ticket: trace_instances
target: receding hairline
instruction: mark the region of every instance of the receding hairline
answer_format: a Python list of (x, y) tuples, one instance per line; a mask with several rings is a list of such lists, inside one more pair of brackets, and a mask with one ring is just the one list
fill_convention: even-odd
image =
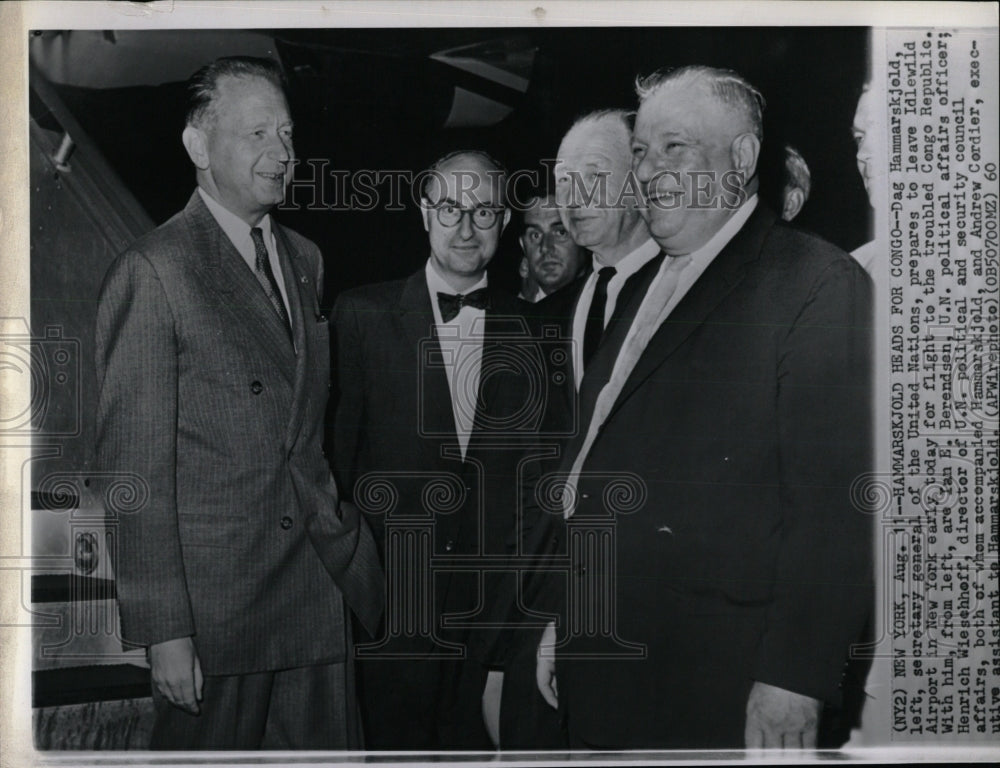
[[(428, 170), (421, 186), (422, 196), (433, 203), (440, 202), (434, 199), (444, 194), (448, 188), (449, 178), (457, 181), (455, 193), (471, 194), (477, 202), (483, 202), (483, 189), (487, 190), (493, 204), (505, 207), (507, 203), (506, 170), (496, 165), (487, 158), (474, 153), (451, 156)], [(470, 186), (468, 179), (474, 176), (484, 179), (484, 185), (477, 182)]]
[(184, 124), (196, 127), (203, 127), (206, 122), (214, 120), (221, 83), (230, 79), (237, 83), (248, 82), (255, 78), (269, 83), (280, 93), (287, 103), (287, 82), (278, 62), (272, 59), (241, 56), (219, 58), (202, 67), (189, 78), (187, 85), (188, 106)]
[(620, 147), (628, 154), (631, 137), (631, 130), (629, 124), (630, 113), (625, 110), (608, 109), (592, 112), (577, 118), (566, 132), (561, 140), (557, 154), (561, 156), (565, 147), (577, 143), (581, 137), (589, 137), (597, 135), (607, 139), (612, 147)]

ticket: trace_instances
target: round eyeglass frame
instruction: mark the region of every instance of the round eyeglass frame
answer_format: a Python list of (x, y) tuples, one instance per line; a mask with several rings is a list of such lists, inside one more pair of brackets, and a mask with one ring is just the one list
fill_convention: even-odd
[[(429, 206), (435, 210), (437, 220), (444, 227), (451, 228), (459, 225), (463, 216), (469, 214), (473, 226), (480, 230), (488, 230), (494, 227), (501, 217), (502, 207), (493, 207), (481, 206), (474, 208), (464, 208), (452, 203), (440, 203)], [(477, 215), (481, 213), (488, 214), (489, 222), (481, 221)]]

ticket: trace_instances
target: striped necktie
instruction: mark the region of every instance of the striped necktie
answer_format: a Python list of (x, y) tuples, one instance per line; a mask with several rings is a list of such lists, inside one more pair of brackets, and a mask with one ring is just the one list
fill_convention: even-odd
[(287, 311), (270, 264), (269, 256), (263, 238), (262, 228), (254, 226), (251, 230), (251, 236), (255, 249), (256, 260), (255, 265), (255, 274), (258, 280), (291, 339), (292, 334), (289, 316)]

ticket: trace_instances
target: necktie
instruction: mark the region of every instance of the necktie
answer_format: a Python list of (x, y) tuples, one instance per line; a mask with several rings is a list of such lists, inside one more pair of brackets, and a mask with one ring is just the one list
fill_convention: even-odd
[(254, 226), (251, 230), (251, 236), (255, 249), (256, 260), (255, 265), (255, 274), (291, 339), (292, 333), (288, 314), (270, 264), (268, 253), (264, 243), (262, 229)]
[(608, 266), (599, 270), (598, 278), (586, 322), (584, 332), (583, 359), (585, 369), (599, 346), (604, 330), (605, 324), (604, 320), (607, 302), (607, 285), (616, 273), (616, 268)]
[(628, 335), (615, 363), (611, 377), (598, 396), (582, 444), (578, 448), (563, 497), (565, 517), (571, 516), (574, 509), (577, 483), (588, 453), (619, 395), (653, 335), (658, 331), (667, 316), (667, 310), (679, 283), (681, 273), (691, 261), (691, 255), (680, 257), (669, 257), (659, 281), (651, 285), (634, 319)]
[(479, 309), (487, 309), (491, 306), (487, 288), (480, 288), (465, 295), (461, 294), (455, 295), (438, 292), (437, 296), (443, 322), (449, 322), (457, 316), (464, 305)]

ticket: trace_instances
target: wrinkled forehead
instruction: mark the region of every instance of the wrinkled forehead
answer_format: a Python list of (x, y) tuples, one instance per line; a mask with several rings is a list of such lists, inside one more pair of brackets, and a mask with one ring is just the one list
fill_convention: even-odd
[(679, 83), (669, 82), (663, 85), (640, 104), (635, 121), (635, 138), (640, 141), (648, 141), (665, 133), (689, 134), (694, 137), (729, 136), (739, 132), (741, 120), (735, 110), (729, 108), (712, 92), (706, 82)]
[(262, 77), (253, 75), (240, 77), (228, 75), (219, 78), (212, 101), (212, 107), (219, 115), (240, 117), (249, 112), (262, 109), (272, 109), (284, 113), (288, 112), (287, 100), (283, 91), (273, 83)]
[(480, 206), (496, 207), (503, 204), (503, 190), (504, 178), (502, 172), (472, 158), (455, 158), (463, 162), (446, 164), (430, 173), (425, 189), (426, 197), (433, 203), (448, 200), (469, 208)]
[(531, 206), (525, 210), (523, 218), (525, 228), (534, 227), (542, 230), (546, 230), (555, 225), (561, 226), (561, 221), (559, 213), (559, 209), (553, 198), (547, 198), (542, 200), (536, 199), (532, 202)]

